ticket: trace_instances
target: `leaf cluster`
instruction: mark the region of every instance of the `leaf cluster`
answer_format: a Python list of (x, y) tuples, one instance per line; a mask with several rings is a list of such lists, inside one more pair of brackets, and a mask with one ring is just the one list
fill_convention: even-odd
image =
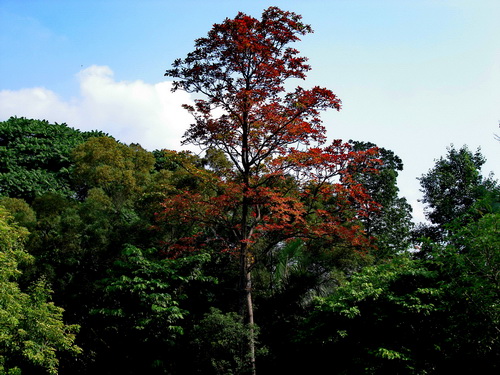
[(92, 137), (106, 135), (99, 131), (82, 132), (69, 127), (65, 124), (51, 124), (47, 121), (35, 120), (23, 118), (12, 117), (6, 121), (0, 122), (0, 195), (24, 199), (30, 203), (35, 197), (48, 192), (56, 192), (63, 195), (69, 196), (73, 193), (70, 180), (71, 151), (74, 147)]

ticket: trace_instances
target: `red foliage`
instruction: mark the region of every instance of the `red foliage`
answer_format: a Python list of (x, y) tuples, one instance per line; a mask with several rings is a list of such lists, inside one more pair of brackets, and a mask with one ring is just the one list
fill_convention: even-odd
[(165, 75), (177, 78), (174, 88), (204, 94), (205, 98), (196, 100), (195, 106), (184, 106), (194, 117), (195, 121), (185, 134), (184, 142), (222, 150), (235, 167), (223, 177), (211, 181), (215, 195), (197, 191), (181, 191), (166, 198), (161, 219), (180, 224), (190, 224), (192, 240), (174, 240), (168, 247), (177, 253), (214, 240), (226, 251), (252, 252), (252, 245), (265, 236), (272, 235), (280, 239), (299, 237), (306, 239), (318, 237), (349, 242), (354, 246), (365, 246), (369, 243), (357, 219), (378, 207), (366, 193), (363, 187), (355, 182), (353, 173), (370, 171), (376, 163), (376, 149), (355, 153), (348, 144), (336, 141), (325, 147), (326, 132), (319, 117), (321, 111), (329, 109), (340, 110), (341, 102), (330, 90), (319, 87), (308, 89), (300, 87), (285, 94), (285, 81), (291, 78), (304, 79), (308, 70), (307, 59), (288, 44), (298, 41), (300, 36), (312, 32), (311, 27), (302, 23), (299, 15), (272, 7), (264, 11), (261, 21), (240, 12), (236, 17), (214, 25), (207, 37), (196, 40), (195, 49), (184, 59), (177, 59)]

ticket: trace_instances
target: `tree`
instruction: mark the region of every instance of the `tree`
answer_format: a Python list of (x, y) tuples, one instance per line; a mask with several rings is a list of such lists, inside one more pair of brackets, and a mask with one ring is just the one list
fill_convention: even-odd
[(0, 200), (0, 205), (6, 208), (13, 217), (17, 224), (26, 228), (29, 230), (35, 226), (36, 222), (36, 215), (34, 211), (24, 200), (16, 198), (2, 197)]
[[(457, 368), (469, 368), (469, 372), (478, 370), (482, 373), (494, 373), (498, 372), (500, 360), (500, 290), (500, 210), (498, 209), (476, 215), (474, 219), (468, 218), (465, 225), (455, 225), (449, 229), (451, 234), (446, 245), (434, 245), (435, 249), (433, 255), (440, 266), (443, 281), (442, 288), (446, 292), (444, 302), (447, 310), (452, 314), (453, 318), (447, 333), (454, 339), (447, 342), (446, 350), (456, 357)], [(500, 202), (500, 191), (497, 190), (497, 202)]]
[[(94, 369), (104, 374), (114, 374), (118, 372), (122, 374), (134, 374), (145, 371), (149, 374), (161, 374), (170, 373), (175, 366), (177, 357), (172, 353), (172, 349), (184, 332), (183, 321), (189, 312), (183, 306), (183, 302), (188, 296), (189, 284), (195, 284), (197, 288), (202, 283), (212, 283), (213, 279), (202, 274), (202, 265), (209, 260), (208, 254), (178, 259), (161, 259), (156, 249), (142, 250), (129, 244), (124, 246), (123, 254), (108, 271), (108, 277), (99, 282), (103, 296), (92, 313), (101, 321), (100, 340), (103, 344), (99, 351), (99, 365)], [(109, 357), (123, 359), (118, 363), (106, 361)]]
[(426, 206), (426, 216), (434, 226), (434, 230), (438, 237), (442, 237), (448, 225), (458, 218), (464, 218), (464, 214), (484, 195), (485, 191), (492, 190), (496, 184), (491, 178), (482, 178), (481, 169), (486, 160), (478, 149), (474, 154), (464, 146), (458, 150), (453, 147), (449, 148), (446, 158), (441, 157), (432, 169), (420, 178), (421, 190), (424, 194), (422, 201)]
[(150, 173), (154, 165), (154, 156), (137, 144), (125, 145), (120, 143), (109, 137), (95, 137), (81, 144), (72, 151), (72, 157), (74, 161), (74, 169), (72, 175), (80, 196), (85, 197), (88, 191), (93, 188), (100, 188), (111, 198), (116, 207), (121, 207), (142, 191), (150, 177)]
[[(112, 321), (90, 313), (97, 308), (108, 309), (116, 302), (107, 299), (104, 303), (105, 287), (101, 281), (117, 268), (116, 261), (122, 257), (121, 253), (126, 243), (149, 247), (148, 228), (152, 224), (143, 219), (144, 204), (139, 199), (149, 183), (154, 162), (154, 156), (136, 145), (126, 146), (109, 137), (94, 137), (74, 148), (71, 154), (73, 163), (70, 169), (70, 179), (78, 199), (70, 198), (54, 193), (46, 193), (34, 199), (32, 206), (38, 216), (27, 246), (37, 260), (27, 273), (28, 278), (35, 279), (41, 276), (50, 281), (54, 291), (54, 300), (65, 309), (67, 318), (80, 325), (79, 343), (85, 352), (78, 360), (78, 365), (66, 363), (65, 369), (73, 365), (72, 373), (86, 373), (96, 367), (107, 368), (106, 339), (101, 333), (113, 330), (106, 325), (111, 321), (116, 324), (112, 328), (124, 328), (128, 320)], [(127, 341), (115, 339), (114, 344)], [(122, 298), (120, 294), (116, 292), (116, 299)], [(127, 334), (127, 329), (122, 329), (123, 335)], [(132, 263), (132, 256), (127, 260)]]
[(104, 133), (95, 131), (89, 132), (83, 132), (69, 127), (65, 124), (51, 124), (46, 121), (12, 117), (8, 120), (0, 123), (0, 196), (7, 196), (13, 198), (23, 198), (30, 204), (35, 197), (48, 192), (56, 192), (63, 195), (70, 196), (74, 194), (71, 188), (70, 180), (71, 150), (79, 144), (94, 136), (103, 136)]
[(335, 373), (344, 374), (388, 374), (415, 374), (434, 373), (436, 353), (440, 351), (438, 345), (443, 344), (436, 339), (436, 331), (443, 326), (440, 302), (443, 294), (436, 279), (436, 274), (421, 261), (414, 261), (409, 254), (394, 256), (391, 260), (366, 267), (342, 282), (336, 290), (327, 296), (318, 298), (315, 309), (303, 325), (301, 339), (305, 345), (302, 349), (311, 352), (313, 361), (318, 369), (332, 361), (327, 353), (335, 353)]
[(245, 346), (251, 332), (248, 326), (243, 323), (238, 314), (232, 312), (224, 314), (219, 310), (215, 308), (211, 308), (204, 316), (194, 328), (192, 333), (193, 339), (192, 345), (197, 349), (194, 354), (202, 368), (200, 372), (204, 374), (225, 375), (232, 375), (245, 373), (248, 353), (240, 349)]
[[(340, 109), (340, 100), (328, 89), (317, 87), (306, 89), (299, 87), (285, 94), (285, 83), (292, 78), (304, 79), (310, 67), (290, 44), (299, 40), (300, 36), (312, 32), (311, 27), (303, 23), (297, 14), (271, 7), (263, 12), (261, 21), (240, 12), (236, 17), (214, 25), (207, 37), (195, 40), (195, 50), (182, 59), (177, 59), (165, 75), (175, 78), (174, 88), (204, 95), (205, 99), (197, 99), (194, 106), (184, 106), (196, 119), (184, 136), (184, 142), (223, 151), (233, 167), (210, 177), (213, 191), (202, 194), (185, 190), (167, 198), (163, 215), (164, 219), (198, 223), (199, 230), (184, 238), (181, 248), (194, 250), (208, 244), (236, 254), (240, 265), (242, 303), (250, 328), (254, 326), (252, 294), (252, 270), (260, 253), (268, 251), (279, 243), (294, 238), (322, 237), (333, 242), (341, 240), (360, 245), (366, 244), (358, 218), (375, 207), (363, 187), (352, 178), (352, 170), (371, 167), (366, 159), (375, 154), (374, 150), (354, 152), (350, 145), (337, 141), (325, 147), (325, 130), (319, 117), (320, 110)], [(250, 353), (252, 372), (255, 373), (255, 347), (250, 334)]]
[(76, 354), (82, 350), (74, 344), (75, 335), (79, 327), (75, 325), (65, 325), (62, 319), (63, 309), (49, 302), (51, 292), (44, 280), (40, 280), (33, 284), (28, 292), (23, 292), (17, 281), (21, 273), (19, 269), (20, 264), (33, 261), (32, 256), (25, 251), (23, 246), (27, 233), (26, 229), (17, 226), (4, 208), (0, 205), (0, 287), (1, 291), (0, 298), (0, 374), (20, 374), (22, 369), (32, 370), (41, 368), (52, 374), (57, 374), (59, 362), (57, 354), (65, 351)]
[(500, 352), (500, 309), (498, 303), (500, 292), (499, 213), (485, 213), (481, 218), (466, 225), (452, 229), (453, 234), (447, 238), (447, 243), (429, 243), (428, 257), (422, 259), (410, 253), (396, 255), (392, 258), (365, 268), (343, 281), (337, 289), (327, 296), (318, 298), (315, 308), (301, 328), (301, 353), (311, 353), (311, 359), (320, 369), (333, 361), (326, 353), (335, 353), (337, 357), (335, 361), (337, 373), (348, 374), (368, 373), (373, 374), (429, 374), (478, 372), (484, 374), (493, 374), (498, 372)]
[[(376, 238), (377, 251), (375, 253), (379, 259), (383, 259), (398, 252), (407, 250), (410, 246), (411, 232), (413, 225), (411, 221), (411, 215), (412, 209), (410, 205), (404, 197), (399, 197), (399, 189), (397, 185), (398, 172), (403, 170), (403, 162), (393, 151), (382, 148), (378, 148), (380, 164), (376, 166), (377, 173), (361, 173), (356, 176), (357, 181), (363, 184), (374, 200), (381, 206), (379, 210), (371, 212), (362, 220), (368, 233)], [(354, 141), (353, 144), (355, 150), (366, 150), (376, 147), (374, 143)]]

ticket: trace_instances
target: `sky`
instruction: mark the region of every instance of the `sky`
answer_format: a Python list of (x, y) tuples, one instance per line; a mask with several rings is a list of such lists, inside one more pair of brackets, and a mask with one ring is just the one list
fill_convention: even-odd
[(487, 160), (482, 172), (500, 174), (500, 142), (494, 138), (500, 131), (500, 1), (496, 0), (235, 0), (141, 0), (0, 0), (0, 122), (14, 116), (49, 120), (83, 130), (101, 129), (124, 143), (139, 143), (148, 150), (167, 148), (180, 150), (182, 135), (193, 120), (180, 105), (193, 101), (192, 97), (184, 92), (171, 93), (171, 81), (163, 75), (176, 58), (182, 58), (194, 48), (194, 39), (205, 36), (213, 24), (235, 16), (240, 11), (257, 18), (270, 5), (301, 14), (304, 22), (312, 25), (314, 32), (294, 45), (309, 61), (312, 68), (305, 82), (296, 81), (303, 87), (320, 86), (330, 89), (342, 99), (343, 107), (340, 112), (327, 112), (322, 115), (329, 139), (367, 141), (393, 151), (402, 159), (405, 167), (398, 180), (400, 192), (413, 205), (415, 221), (423, 220), (422, 206), (416, 201), (422, 198), (418, 177), (427, 172), (452, 144), (457, 148), (467, 145), (472, 152), (479, 148)]

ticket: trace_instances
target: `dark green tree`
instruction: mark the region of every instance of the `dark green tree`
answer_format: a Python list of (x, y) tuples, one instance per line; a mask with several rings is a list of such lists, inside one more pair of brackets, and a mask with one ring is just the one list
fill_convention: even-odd
[[(52, 283), (54, 291), (54, 300), (65, 308), (67, 317), (71, 322), (83, 326), (77, 339), (84, 352), (76, 364), (69, 359), (64, 368), (73, 373), (87, 373), (97, 366), (106, 366), (108, 359), (97, 350), (105, 348), (100, 332), (104, 332), (109, 321), (90, 313), (98, 308), (106, 308), (103, 298), (105, 287), (101, 281), (109, 276), (108, 272), (114, 269), (125, 245), (129, 243), (150, 246), (149, 229), (152, 223), (145, 220), (142, 211), (142, 194), (150, 183), (154, 160), (153, 155), (137, 145), (125, 146), (108, 137), (92, 137), (72, 150), (69, 180), (75, 190), (74, 197), (69, 197), (56, 193), (45, 193), (35, 198), (32, 204), (37, 218), (27, 247), (37, 260), (26, 274), (26, 278), (32, 280), (42, 276)], [(127, 332), (123, 325), (123, 333)]]
[(494, 190), (496, 183), (491, 176), (487, 178), (482, 176), (481, 169), (486, 160), (479, 150), (474, 153), (464, 146), (458, 150), (452, 146), (448, 150), (447, 156), (436, 160), (435, 166), (419, 179), (422, 187), (423, 197), (422, 201), (426, 206), (426, 216), (432, 225), (422, 227), (418, 233), (436, 239), (442, 239), (446, 232), (446, 227), (459, 218), (465, 218), (465, 213), (476, 203), (490, 191)]
[[(403, 170), (403, 162), (393, 151), (382, 148), (378, 148), (380, 164), (373, 167), (376, 170), (369, 173), (357, 173), (357, 180), (362, 183), (372, 197), (380, 206), (379, 210), (369, 212), (367, 216), (362, 219), (367, 231), (368, 235), (375, 237), (378, 249), (375, 253), (378, 259), (382, 259), (401, 251), (405, 251), (410, 247), (411, 233), (413, 227), (412, 218), (412, 208), (405, 198), (399, 196), (399, 189), (397, 185), (397, 179), (399, 172)], [(369, 142), (349, 141), (353, 143), (354, 149), (362, 151), (370, 149), (377, 146)]]
[[(101, 327), (99, 335), (99, 350), (93, 370), (102, 374), (136, 374), (140, 372), (151, 374), (166, 374), (184, 370), (174, 350), (180, 336), (184, 334), (185, 319), (189, 312), (185, 307), (189, 305), (187, 293), (193, 288), (200, 288), (201, 283), (214, 283), (214, 279), (203, 275), (203, 264), (210, 260), (207, 254), (177, 259), (166, 259), (155, 249), (142, 250), (132, 245), (125, 245), (120, 256), (109, 269), (107, 277), (98, 282), (102, 295), (92, 313), (99, 322)], [(108, 358), (120, 358), (119, 363), (109, 361)]]
[(420, 259), (409, 254), (398, 255), (389, 260), (366, 267), (341, 283), (339, 287), (328, 296), (318, 298), (316, 311), (311, 314), (299, 336), (301, 342), (300, 351), (310, 353), (314, 362), (321, 368), (329, 353), (333, 353), (335, 366), (334, 373), (345, 374), (385, 374), (389, 373), (412, 374), (470, 373), (493, 374), (498, 373), (500, 360), (500, 311), (498, 303), (500, 296), (499, 263), (499, 234), (500, 214), (488, 213), (478, 220), (456, 230), (446, 244), (438, 243), (429, 244), (428, 258)]
[(105, 135), (104, 133), (95, 131), (89, 132), (83, 132), (69, 127), (65, 124), (51, 124), (46, 121), (12, 117), (8, 120), (0, 123), (0, 196), (6, 196), (14, 198), (23, 198), (30, 204), (35, 197), (48, 192), (56, 192), (61, 195), (70, 196), (74, 195), (70, 182), (71, 151), (74, 147), (92, 137)]
[[(247, 373), (246, 366), (248, 353), (244, 350), (249, 339), (252, 333), (248, 326), (243, 323), (239, 315), (233, 312), (223, 313), (219, 310), (215, 308), (211, 308), (195, 325), (190, 335), (192, 339), (191, 345), (196, 349), (193, 353), (197, 366), (192, 373), (196, 373), (214, 375), (234, 375)], [(261, 349), (260, 352), (265, 352), (265, 349)], [(188, 364), (186, 370), (190, 368)]]
[(331, 352), (335, 365), (333, 373), (342, 374), (356, 374), (360, 373), (373, 374), (417, 374), (432, 373), (436, 364), (437, 346), (441, 342), (435, 337), (445, 317), (439, 307), (442, 296), (435, 273), (426, 267), (423, 261), (414, 261), (409, 255), (397, 255), (387, 262), (381, 262), (364, 268), (343, 281), (337, 289), (327, 296), (318, 298), (316, 311), (311, 314), (305, 327), (309, 330), (302, 337), (306, 351), (312, 352), (319, 369)]
[(22, 199), (5, 197), (0, 197), (0, 205), (4, 206), (10, 213), (18, 224), (28, 229), (29, 230), (33, 228), (36, 223), (36, 215), (34, 211), (30, 205)]

